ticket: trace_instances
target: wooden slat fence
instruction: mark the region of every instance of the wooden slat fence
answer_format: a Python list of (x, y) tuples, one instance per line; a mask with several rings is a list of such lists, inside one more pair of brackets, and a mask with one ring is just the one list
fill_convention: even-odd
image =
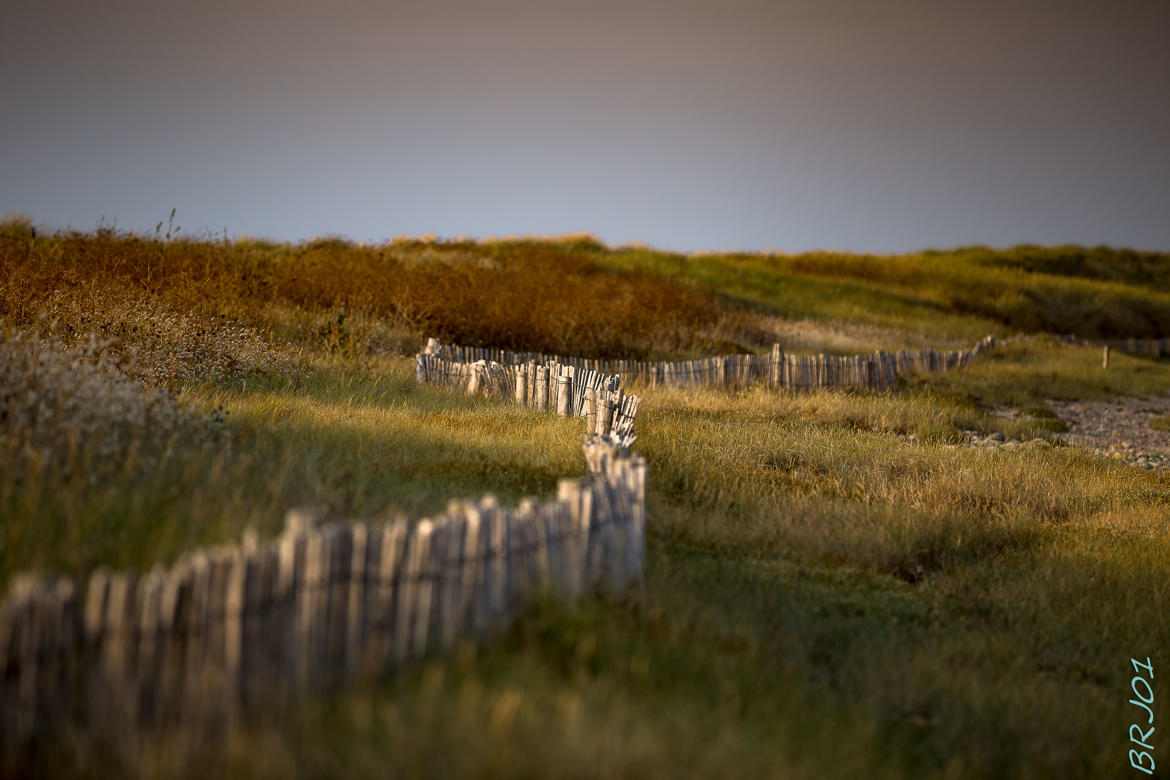
[(1145, 355), (1155, 357), (1163, 357), (1170, 356), (1170, 339), (1165, 338), (1153, 339), (1144, 339), (1130, 338), (1132, 339), (1107, 340), (1103, 343), (1113, 349), (1133, 354)]
[(18, 579), (0, 607), (0, 735), (10, 749), (36, 736), (50, 735), (70, 719), (101, 718), (116, 710), (128, 725), (170, 722), (200, 714), (230, 715), (249, 701), (281, 692), (320, 691), (454, 645), (463, 639), (487, 637), (511, 620), (526, 602), (543, 593), (571, 600), (595, 588), (620, 590), (641, 579), (644, 547), (646, 466), (608, 437), (590, 436), (584, 446), (589, 477), (561, 480), (555, 500), (503, 507), (491, 496), (472, 502), (452, 502), (441, 515), (417, 521), (324, 522), (310, 511), (290, 511), (282, 535), (263, 542), (248, 533), (241, 545), (198, 550), (144, 575), (96, 570), (83, 589), (67, 579)]
[[(634, 424), (640, 402), (639, 396), (627, 395), (621, 389), (618, 376), (557, 360), (519, 362), (506, 364), (480, 357), (472, 361), (428, 351), (416, 355), (416, 378), (418, 382), (435, 385), (463, 394), (505, 398), (538, 411), (554, 412), (561, 416), (586, 417), (588, 432), (614, 437), (622, 446), (628, 447), (635, 441)], [(438, 350), (437, 343), (432, 338), (427, 348)]]
[[(475, 392), (485, 383), (501, 382), (503, 395), (519, 381), (512, 378), (518, 370), (535, 366), (556, 367), (557, 372), (588, 372), (589, 376), (601, 375), (616, 387), (618, 381), (652, 387), (715, 387), (763, 382), (779, 387), (796, 390), (835, 387), (887, 388), (903, 373), (946, 371), (966, 366), (984, 351), (995, 346), (995, 338), (987, 336), (971, 348), (945, 351), (931, 349), (890, 351), (880, 351), (867, 355), (846, 356), (785, 354), (777, 343), (768, 355), (734, 354), (689, 361), (659, 362), (590, 359), (443, 344), (431, 338), (419, 357), (419, 380)], [(484, 378), (473, 380), (468, 377), (478, 373)]]
[(1143, 355), (1157, 358), (1170, 356), (1170, 338), (1138, 338), (1099, 340), (1087, 340), (1071, 335), (1057, 335), (1056, 338), (1067, 343), (1083, 346), (1093, 346), (1098, 347), (1107, 346), (1112, 350), (1138, 355)]

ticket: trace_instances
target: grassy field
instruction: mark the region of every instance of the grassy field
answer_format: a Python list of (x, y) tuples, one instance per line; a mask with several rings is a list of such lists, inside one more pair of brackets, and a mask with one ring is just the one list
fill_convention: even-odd
[[(66, 736), (44, 754), (2, 764), (15, 774), (194, 776), (447, 776), (1104, 777), (1133, 772), (1127, 766), (1131, 657), (1151, 657), (1157, 674), (1170, 640), (1170, 475), (1141, 471), (1079, 449), (1036, 442), (1014, 450), (958, 447), (959, 430), (999, 431), (1026, 440), (1051, 437), (1051, 420), (996, 417), (999, 405), (1041, 408), (1046, 400), (1163, 394), (1170, 388), (1170, 363), (1117, 354), (1103, 373), (1099, 352), (1042, 338), (1003, 345), (963, 372), (906, 379), (890, 392), (644, 391), (636, 449), (650, 464), (650, 518), (646, 585), (626, 598), (537, 605), (498, 642), (417, 664), (371, 686), (248, 717), (223, 733), (160, 733), (138, 742), (118, 732)], [(456, 497), (552, 495), (558, 477), (581, 473), (580, 423), (415, 385), (407, 351), (429, 332), (471, 343), (601, 355), (687, 355), (784, 343), (851, 351), (945, 342), (1045, 328), (1089, 336), (1165, 334), (1170, 302), (1153, 281), (1170, 266), (1163, 257), (1066, 249), (977, 250), (894, 258), (718, 256), (688, 258), (634, 248), (611, 251), (588, 239), (487, 244), (402, 242), (383, 247), (158, 241), (117, 235), (35, 236), (12, 220), (0, 234), (0, 401), (1, 582), (28, 568), (83, 574), (100, 564), (145, 568), (196, 545), (277, 531), (286, 508), (311, 502), (343, 517), (426, 513)], [(1061, 294), (1033, 323), (1006, 303), (1023, 291)], [(949, 296), (973, 278), (988, 295), (986, 306), (964, 308)], [(1157, 728), (1154, 757), (1170, 756), (1170, 740)], [(1168, 715), (1156, 677), (1155, 727)], [(564, 302), (542, 284), (566, 278)]]
[(1044, 331), (1077, 334), (1087, 338), (1154, 336), (1168, 331), (1167, 306), (1170, 301), (1170, 266), (1165, 255), (1099, 248), (1086, 250), (1078, 247), (1048, 248), (1024, 246), (998, 252), (980, 247), (894, 256), (812, 253), (795, 255), (727, 254), (685, 256), (638, 248), (596, 251), (597, 261), (611, 267), (632, 270), (652, 269), (666, 277), (698, 282), (761, 312), (821, 320), (839, 320), (931, 334), (934, 339), (974, 340), (987, 333)]

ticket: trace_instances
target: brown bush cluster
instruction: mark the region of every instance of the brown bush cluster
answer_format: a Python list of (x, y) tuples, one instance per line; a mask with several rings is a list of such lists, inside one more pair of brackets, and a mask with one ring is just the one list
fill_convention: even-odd
[[(115, 338), (141, 337), (141, 333), (125, 334), (125, 326), (149, 330), (147, 341), (177, 355), (177, 366), (155, 365), (156, 380), (189, 376), (208, 360), (185, 338), (177, 348), (166, 334), (175, 330), (195, 334), (238, 321), (257, 331), (232, 330), (228, 348), (212, 349), (213, 376), (238, 364), (264, 370), (260, 331), (288, 330), (282, 316), (316, 317), (317, 326), (293, 328), (303, 343), (334, 345), (340, 336), (332, 324), (323, 332), (319, 322), (335, 323), (339, 312), (359, 321), (460, 343), (603, 357), (646, 357), (656, 354), (757, 348), (758, 335), (737, 310), (713, 292), (650, 273), (606, 269), (567, 246), (549, 240), (500, 244), (410, 241), (363, 247), (333, 238), (294, 246), (252, 241), (164, 241), (106, 231), (38, 237), (14, 230), (0, 233), (0, 298), (13, 325), (24, 323), (48, 310), (82, 332), (95, 324)], [(224, 343), (224, 332), (215, 332), (216, 343)], [(112, 295), (124, 303), (104, 304)]]

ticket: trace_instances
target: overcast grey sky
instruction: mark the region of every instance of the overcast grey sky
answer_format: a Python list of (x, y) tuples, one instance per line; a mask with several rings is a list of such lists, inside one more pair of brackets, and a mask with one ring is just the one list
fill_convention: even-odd
[(175, 207), (183, 229), (295, 239), (335, 232), (363, 241), (430, 232), (449, 237), (590, 231), (615, 244), (639, 239), (666, 248), (894, 251), (975, 243), (1070, 242), (1170, 250), (1170, 3), (1166, 0), (1056, 1), (852, 0), (617, 2), (449, 0), (409, 3), (206, 0), (196, 3), (8, 0), (0, 32), (0, 212), (22, 212), (55, 226), (92, 229), (102, 217), (121, 228), (149, 231)]

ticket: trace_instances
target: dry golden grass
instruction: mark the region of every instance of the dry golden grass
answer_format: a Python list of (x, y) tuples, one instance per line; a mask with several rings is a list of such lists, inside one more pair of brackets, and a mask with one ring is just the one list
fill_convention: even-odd
[[(998, 419), (993, 405), (1150, 392), (1170, 385), (1169, 365), (1119, 354), (1104, 376), (1092, 351), (1039, 341), (997, 349), (963, 372), (909, 379), (890, 392), (647, 391), (640, 413), (638, 451), (649, 461), (651, 512), (645, 589), (626, 600), (540, 606), (489, 647), (407, 668), (369, 688), (248, 715), (227, 729), (127, 736), (120, 723), (69, 735), (29, 756), (0, 756), (0, 773), (97, 776), (453, 776), (1100, 777), (1125, 766), (1129, 656), (1153, 655), (1169, 645), (1170, 480), (1065, 446), (991, 450), (954, 445), (968, 427), (1028, 438), (1045, 434), (1044, 422)], [(332, 239), (292, 247), (261, 242), (157, 241), (117, 234), (36, 236), (30, 223), (10, 219), (0, 234), (0, 582), (29, 567), (83, 574), (100, 564), (143, 569), (193, 546), (238, 538), (247, 526), (274, 534), (286, 507), (315, 502), (342, 516), (431, 512), (454, 496), (552, 494), (557, 479), (580, 469), (579, 422), (415, 385), (411, 361), (381, 353), (411, 350), (422, 335), (497, 346), (628, 357), (763, 348), (776, 337), (787, 347), (849, 351), (920, 344), (935, 324), (955, 339), (986, 333), (988, 310), (1022, 323), (1030, 315), (1012, 290), (955, 315), (944, 300), (972, 271), (953, 274), (938, 258), (828, 263), (752, 258), (687, 258), (641, 250), (613, 254), (591, 241), (398, 242), (367, 248)], [(1110, 277), (1109, 301), (1126, 301), (1132, 279)], [(1083, 310), (1047, 307), (1043, 323)], [(1114, 312), (1099, 324), (1103, 331), (1131, 320)], [(1082, 280), (1061, 289), (1070, 296), (1096, 289)], [(920, 301), (908, 289), (923, 280), (933, 292)], [(777, 313), (814, 319), (795, 326)], [(1155, 755), (1170, 748), (1159, 729)]]
[(861, 354), (882, 350), (958, 347), (971, 346), (962, 340), (949, 340), (936, 334), (917, 332), (903, 328), (882, 325), (857, 323), (844, 320), (797, 319), (757, 314), (754, 323), (759, 332), (768, 334), (789, 353)]
[[(702, 544), (745, 545), (832, 563), (861, 567), (911, 580), (956, 564), (1029, 544), (1047, 531), (1073, 525), (1080, 529), (1108, 530), (1141, 540), (1164, 536), (1170, 528), (1164, 497), (1170, 488), (1170, 476), (1140, 472), (1075, 448), (1032, 445), (1014, 449), (982, 449), (954, 444), (960, 429), (1005, 430), (1027, 438), (1041, 432), (1017, 421), (999, 421), (987, 413), (929, 395), (893, 396), (829, 391), (793, 396), (758, 388), (734, 395), (718, 392), (647, 391), (639, 447), (658, 471), (659, 484), (676, 484), (680, 501), (657, 506), (658, 527)], [(1130, 512), (1136, 521), (1121, 531), (1116, 522)], [(889, 435), (914, 432), (918, 440)]]
[(136, 295), (117, 285), (93, 285), (77, 289), (58, 288), (38, 301), (37, 322), (66, 344), (97, 340), (105, 360), (117, 366), (119, 371), (150, 386), (171, 388), (200, 381), (217, 381), (239, 376), (268, 373), (293, 374), (298, 370), (298, 352), (288, 346), (277, 346), (259, 330), (222, 315), (212, 316), (180, 308), (158, 296), (143, 294)]
[[(1127, 655), (1153, 653), (1170, 640), (1159, 614), (1170, 598), (1164, 570), (1170, 565), (1168, 480), (1065, 446), (988, 451), (949, 444), (958, 425), (1006, 429), (1010, 423), (952, 396), (922, 391), (777, 393), (753, 387), (742, 392), (649, 390), (637, 449), (650, 463), (651, 519), (646, 590), (627, 601), (539, 607), (490, 647), (408, 668), (368, 689), (298, 704), (278, 716), (256, 712), (229, 732), (169, 732), (133, 742), (84, 736), (54, 758), (162, 777), (183, 776), (193, 764), (219, 775), (406, 775), (614, 776), (953, 777), (1102, 776), (1125, 755), (1123, 727), (1102, 735), (1101, 722), (1126, 724)], [(510, 480), (514, 489), (547, 494), (575, 460), (574, 421), (536, 416), (502, 402), (455, 397), (411, 384), (408, 360), (378, 359), (361, 368), (352, 358), (332, 357), (303, 384), (203, 387), (199, 396), (226, 406), (248, 455), (271, 465), (253, 471), (227, 468), (198, 494), (203, 509), (242, 506), (227, 494), (233, 484), (279, 496), (308, 472), (287, 479), (271, 464), (282, 447), (312, 463), (321, 495), (355, 502), (351, 508), (473, 492), (479, 485)]]

